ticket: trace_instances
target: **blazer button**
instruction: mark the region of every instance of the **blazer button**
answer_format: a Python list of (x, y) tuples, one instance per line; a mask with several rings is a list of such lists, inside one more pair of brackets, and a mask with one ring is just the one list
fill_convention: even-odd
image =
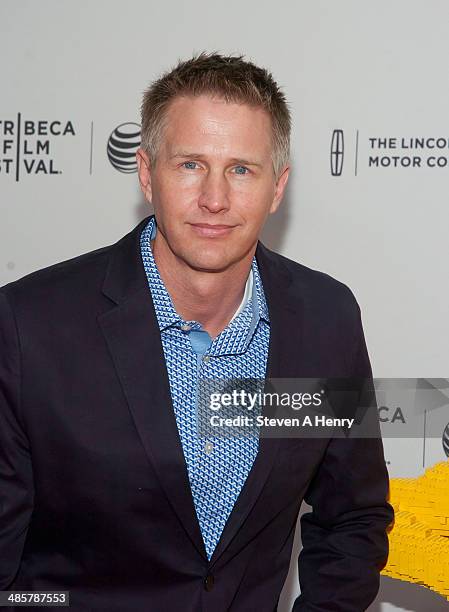
[(214, 577), (212, 574), (208, 574), (210, 575), (207, 575), (204, 581), (204, 586), (205, 590), (209, 592), (210, 591), (212, 590), (214, 583)]

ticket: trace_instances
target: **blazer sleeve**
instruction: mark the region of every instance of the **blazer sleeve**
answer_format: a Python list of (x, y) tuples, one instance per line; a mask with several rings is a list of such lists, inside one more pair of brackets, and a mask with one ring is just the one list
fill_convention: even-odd
[(33, 506), (34, 489), (29, 444), (20, 420), (20, 398), (21, 376), (20, 349), (16, 323), (4, 291), (0, 292), (0, 590), (7, 590), (17, 574)]
[[(322, 461), (309, 486), (304, 499), (312, 507), (312, 511), (301, 516), (302, 547), (298, 563), (301, 593), (294, 603), (292, 612), (322, 612), (331, 610), (345, 612), (361, 612), (367, 609), (378, 593), (380, 580), (380, 572), (386, 563), (389, 549), (387, 529), (394, 518), (394, 511), (388, 500), (389, 483), (380, 430), (375, 395), (373, 392), (364, 418), (369, 419), (370, 431), (378, 431), (377, 437), (361, 438), (331, 438)], [(355, 378), (372, 381), (372, 373), (363, 331), (359, 307), (357, 303), (357, 319), (354, 346), (353, 374)]]

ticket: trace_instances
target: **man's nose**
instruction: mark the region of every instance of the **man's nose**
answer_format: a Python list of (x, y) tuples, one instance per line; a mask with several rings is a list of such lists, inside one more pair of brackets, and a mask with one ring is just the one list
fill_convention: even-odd
[(206, 209), (210, 212), (217, 213), (229, 209), (229, 185), (221, 170), (210, 170), (204, 178), (201, 184), (201, 191), (198, 202), (199, 206)]

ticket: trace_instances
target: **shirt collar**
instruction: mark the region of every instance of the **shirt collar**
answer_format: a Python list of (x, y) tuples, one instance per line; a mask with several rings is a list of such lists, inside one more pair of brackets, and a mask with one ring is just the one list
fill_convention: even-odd
[[(190, 324), (193, 329), (201, 327), (197, 321), (184, 321), (176, 311), (170, 296), (163, 282), (153, 256), (151, 241), (155, 239), (157, 231), (157, 224), (154, 214), (149, 220), (142, 232), (140, 242), (142, 259), (147, 276), (160, 331), (164, 330), (173, 325)], [(250, 299), (252, 311), (253, 326), (254, 328), (260, 318), (269, 323), (269, 315), (265, 297), (256, 259), (253, 257), (251, 268), (253, 275), (253, 281), (252, 294)], [(246, 318), (244, 315), (246, 307), (227, 325), (238, 326), (244, 323)]]

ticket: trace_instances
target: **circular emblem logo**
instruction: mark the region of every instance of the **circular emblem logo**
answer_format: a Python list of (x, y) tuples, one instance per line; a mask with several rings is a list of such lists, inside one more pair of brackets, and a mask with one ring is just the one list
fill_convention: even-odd
[(449, 459), (449, 423), (448, 423), (444, 430), (442, 440), (443, 448), (446, 455)]
[(136, 153), (141, 143), (141, 134), (140, 125), (135, 123), (129, 122), (120, 125), (114, 129), (109, 138), (107, 146), (107, 152), (108, 158), (113, 167), (117, 170), (124, 173), (131, 173), (137, 171)]

